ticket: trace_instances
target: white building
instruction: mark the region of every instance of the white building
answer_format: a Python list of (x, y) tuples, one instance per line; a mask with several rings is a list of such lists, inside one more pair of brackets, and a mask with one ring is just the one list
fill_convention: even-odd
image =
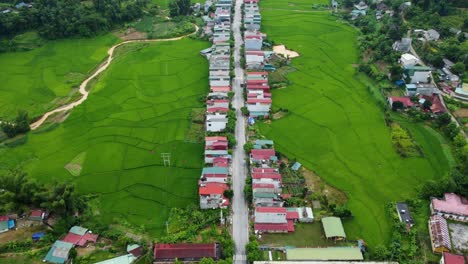
[(227, 115), (225, 114), (216, 113), (214, 114), (208, 114), (206, 117), (206, 130), (209, 132), (219, 132), (223, 131), (226, 127), (228, 120)]

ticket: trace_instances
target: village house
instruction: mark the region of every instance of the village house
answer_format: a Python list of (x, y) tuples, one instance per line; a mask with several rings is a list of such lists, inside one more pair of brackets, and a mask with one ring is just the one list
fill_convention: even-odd
[[(257, 207), (255, 210), (255, 215), (254, 222), (255, 220), (254, 228), (255, 232), (266, 233), (281, 233), (294, 232), (294, 219), (287, 219), (288, 213), (286, 208), (280, 207)], [(297, 215), (288, 214), (292, 217), (294, 217)]]
[(310, 207), (299, 207), (295, 208), (287, 208), (288, 212), (291, 211), (296, 211), (298, 215), (298, 221), (301, 222), (305, 223), (309, 223), (314, 221), (314, 217), (312, 208)]
[(229, 164), (229, 158), (227, 157), (218, 157), (213, 159), (213, 167), (222, 167), (227, 168)]
[(277, 173), (278, 172), (265, 173), (253, 172), (252, 177), (252, 184), (273, 184), (275, 189), (279, 190), (280, 188), (281, 190), (282, 183), (282, 179), (281, 174)]
[(426, 100), (427, 100), (431, 101), (432, 105), (431, 104), (430, 111), (434, 114), (440, 114), (445, 113), (448, 111), (447, 110), (443, 103), (438, 95), (434, 94), (429, 96), (424, 95), (420, 95), (419, 98), (420, 98), (418, 102), (419, 102), (420, 105), (423, 105)]
[(215, 5), (217, 9), (218, 8), (230, 9), (232, 5), (232, 0), (217, 0)]
[(230, 23), (231, 16), (230, 15), (230, 9), (228, 8), (217, 7), (215, 11), (215, 23), (221, 23), (225, 22)]
[(463, 83), (463, 84), (456, 88), (454, 95), (454, 97), (455, 97), (462, 100), (468, 100), (468, 83)]
[(393, 45), (393, 49), (396, 51), (402, 52), (406, 53), (410, 51), (412, 40), (411, 38), (402, 38), (401, 41), (396, 41)]
[(444, 252), (442, 255), (440, 262), (440, 264), (465, 264), (465, 256), (461, 255), (453, 254), (452, 253)]
[(357, 261), (361, 261), (364, 259), (360, 248), (356, 247), (323, 247), (319, 248), (286, 248), (286, 257), (288, 261), (304, 261), (309, 261), (313, 260), (318, 261), (350, 261), (352, 260)]
[(248, 81), (261, 80), (268, 81), (268, 72), (264, 71), (260, 71), (262, 72), (247, 72), (246, 77), (246, 83), (248, 83)]
[(256, 207), (281, 207), (285, 204), (280, 194), (270, 193), (264, 193), (257, 192), (253, 193), (253, 205)]
[(226, 100), (208, 100), (207, 103), (207, 112), (210, 113), (227, 113), (229, 110), (229, 102)]
[(440, 33), (433, 29), (428, 29), (430, 30), (424, 31), (423, 35), (425, 40), (428, 41), (437, 41), (440, 37)]
[(220, 43), (214, 44), (212, 50), (211, 54), (214, 55), (219, 55), (230, 56), (230, 47), (229, 43), (223, 42), (225, 43)]
[(325, 233), (325, 237), (328, 239), (339, 240), (344, 240), (346, 239), (346, 235), (340, 218), (338, 217), (325, 217), (321, 219), (323, 227)]
[(254, 143), (254, 148), (256, 149), (269, 148), (273, 148), (274, 144), (275, 143), (271, 140), (264, 140), (256, 139)]
[(429, 220), (429, 231), (431, 240), (432, 250), (434, 253), (438, 253), (449, 252), (451, 249), (451, 243), (448, 228), (447, 221), (442, 217), (438, 215), (432, 215)]
[(258, 31), (254, 30), (249, 30), (244, 32), (244, 46), (246, 51), (259, 50), (261, 50), (263, 45), (263, 41), (266, 37), (266, 35)]
[(393, 96), (392, 97), (388, 97), (387, 100), (389, 104), (389, 105), (392, 109), (394, 103), (396, 102), (400, 102), (402, 103), (404, 108), (410, 108), (414, 106), (415, 104), (412, 100), (411, 102), (411, 98), (407, 96), (403, 97), (399, 97)]
[(419, 63), (419, 59), (417, 58), (413, 55), (408, 53), (403, 53), (405, 54), (402, 54), (399, 60), (399, 62), (402, 66), (406, 66), (413, 65), (413, 66)]
[(43, 210), (39, 209), (35, 209), (30, 212), (28, 219), (32, 221), (36, 221), (41, 222), (45, 219), (47, 218), (48, 214)]
[(263, 193), (281, 193), (281, 187), (276, 187), (278, 186), (273, 183), (253, 183), (252, 185), (252, 189), (253, 193), (258, 193), (256, 192)]
[(228, 99), (229, 97), (227, 92), (210, 92), (207, 97), (207, 99)]
[(409, 65), (404, 67), (404, 73), (403, 71), (404, 77), (405, 79), (409, 79), (409, 83), (414, 83), (412, 84), (419, 83), (430, 83), (431, 81), (431, 68), (429, 67), (423, 66), (419, 66)]
[(432, 198), (430, 206), (431, 212), (434, 215), (438, 215), (451, 220), (460, 221), (464, 222), (468, 221), (468, 200), (465, 198), (458, 195), (454, 193), (445, 193), (443, 199)]
[(438, 88), (433, 84), (431, 83), (411, 83), (405, 85), (405, 89), (406, 93), (407, 96), (422, 95), (430, 96), (434, 94), (438, 94), (439, 92)]
[(140, 245), (134, 244), (129, 244), (127, 247), (127, 252), (128, 254), (120, 256), (103, 261), (95, 263), (96, 264), (131, 264), (135, 261), (141, 256), (142, 252), (142, 248)]
[(229, 173), (227, 168), (225, 167), (206, 167), (202, 169), (202, 174), (200, 178), (200, 183), (216, 182), (221, 183), (227, 183), (228, 173)]
[(180, 261), (185, 263), (190, 262), (198, 262), (204, 258), (210, 258), (214, 260), (218, 260), (221, 256), (221, 249), (220, 244), (216, 243), (204, 244), (194, 244), (183, 243), (179, 244), (155, 244), (154, 249), (154, 263), (167, 262), (171, 262)]
[(209, 70), (212, 71), (220, 71), (218, 70), (226, 71), (230, 72), (230, 56), (228, 55), (214, 55), (210, 56), (210, 62), (209, 60), (210, 66)]
[(358, 10), (366, 10), (368, 9), (368, 5), (363, 1), (358, 2), (360, 3), (354, 5), (354, 8)]
[(215, 182), (203, 182), (199, 184), (199, 194), (200, 208), (203, 209), (228, 208), (227, 207), (229, 204), (229, 200), (224, 196), (224, 192), (229, 189), (228, 188), (227, 184), (223, 183)]
[(65, 242), (58, 240), (52, 245), (52, 246), (43, 260), (43, 262), (55, 263), (60, 264), (66, 263), (68, 261), (70, 250), (75, 246), (71, 243)]
[(264, 69), (265, 63), (265, 59), (264, 52), (262, 51), (247, 51), (245, 52), (245, 56), (246, 62), (245, 60), (246, 65), (246, 69), (251, 70), (259, 70)]
[(72, 244), (75, 246), (84, 247), (88, 242), (96, 243), (98, 236), (97, 234), (93, 234), (91, 231), (86, 228), (79, 226), (73, 226), (69, 231), (69, 232), (62, 240), (63, 242), (67, 242)]
[(254, 117), (258, 117), (260, 116), (264, 117), (268, 117), (271, 109), (272, 99), (270, 98), (266, 98), (262, 96), (258, 96), (254, 98), (248, 97), (247, 100), (247, 109), (249, 110), (250, 116)]
[(253, 164), (258, 163), (256, 164), (277, 162), (278, 160), (274, 149), (252, 149), (251, 153), (250, 154), (250, 163)]
[(0, 215), (0, 233), (3, 233), (8, 231), (11, 229), (15, 228), (15, 220), (10, 218), (10, 217), (6, 215), (2, 215), (1, 217)]
[(244, 19), (244, 27), (248, 30), (260, 30), (261, 26), (261, 17), (260, 13), (256, 4), (245, 4), (244, 9), (244, 14), (245, 12)]
[(213, 114), (207, 114), (206, 117), (206, 131), (211, 132), (219, 132), (223, 131), (226, 127), (228, 121), (227, 114), (215, 113)]
[(223, 136), (215, 136), (213, 137), (205, 137), (205, 149), (208, 150), (227, 150), (228, 148), (228, 142), (227, 137)]
[[(229, 84), (230, 78), (229, 71), (223, 70), (214, 70), (209, 72), (209, 76), (210, 86), (230, 86), (230, 82)], [(216, 83), (218, 82), (223, 82), (221, 83)]]

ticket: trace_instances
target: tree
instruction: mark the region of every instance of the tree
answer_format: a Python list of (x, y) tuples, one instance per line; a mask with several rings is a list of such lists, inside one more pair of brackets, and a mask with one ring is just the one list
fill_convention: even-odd
[(246, 154), (249, 154), (254, 147), (252, 143), (251, 142), (247, 142), (243, 147)]
[(203, 264), (215, 264), (216, 262), (211, 258), (204, 258), (198, 263)]
[(173, 0), (173, 1), (169, 3), (169, 6), (170, 14), (172, 17), (181, 16), (185, 16), (190, 15), (191, 11), (192, 11), (191, 7), (191, 3), (190, 0)]
[(229, 190), (225, 190), (223, 194), (224, 196), (225, 197), (229, 199), (230, 200), (233, 198), (234, 194), (233, 190), (231, 189), (227, 189)]
[(19, 111), (17, 116), (14, 122), (2, 122), (1, 124), (1, 128), (4, 133), (10, 138), (15, 137), (16, 135), (25, 133), (29, 131), (30, 129), (28, 115), (29, 114), (25, 111)]
[(437, 116), (436, 120), (435, 120), (437, 125), (440, 127), (442, 127), (448, 125), (451, 121), (451, 117), (448, 113), (444, 113), (444, 114)]
[(451, 70), (453, 73), (461, 75), (464, 74), (465, 70), (465, 64), (461, 62), (458, 62), (454, 64), (451, 68)]
[(259, 248), (257, 241), (256, 242), (255, 238), (251, 238), (251, 241), (246, 245), (247, 259), (248, 261), (252, 263), (252, 262), (257, 261), (262, 259), (262, 253)]
[(404, 104), (400, 101), (396, 101), (392, 103), (392, 110), (395, 111), (399, 110), (404, 109)]
[(423, 109), (427, 110), (431, 110), (430, 109), (432, 105), (432, 102), (429, 100), (425, 100), (422, 106), (423, 106)]
[(387, 248), (383, 245), (377, 245), (374, 250), (373, 254), (372, 254), (375, 259), (380, 260), (388, 260), (389, 256), (389, 252)]

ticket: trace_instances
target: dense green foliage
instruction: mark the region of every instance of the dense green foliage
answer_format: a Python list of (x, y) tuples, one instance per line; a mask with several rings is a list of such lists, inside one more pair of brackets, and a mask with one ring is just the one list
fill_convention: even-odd
[(75, 191), (75, 186), (63, 183), (55, 183), (51, 185), (44, 185), (32, 179), (25, 173), (19, 170), (13, 170), (0, 175), (0, 186), (2, 186), (0, 193), (0, 199), (2, 202), (0, 205), (0, 214), (13, 212), (18, 213), (28, 212), (30, 208), (43, 208), (60, 216), (66, 217), (82, 211), (86, 208), (83, 198), (77, 195)]
[(416, 196), (415, 186), (429, 179), (435, 179), (446, 173), (450, 168), (440, 140), (432, 130), (419, 124), (404, 124), (421, 148), (424, 157), (401, 158), (392, 146), (391, 136), (384, 119), (383, 111), (375, 96), (370, 93), (373, 88), (363, 85), (361, 76), (357, 75), (353, 66), (358, 60), (356, 42), (357, 32), (352, 28), (337, 22), (328, 12), (295, 12), (280, 10), (289, 4), (284, 1), (261, 1), (263, 30), (274, 42), (285, 44), (288, 48), (298, 52), (300, 57), (293, 59), (291, 66), (297, 70), (286, 75), (292, 84), (284, 89), (273, 90), (273, 107), (290, 110), (284, 118), (260, 125), (262, 134), (275, 141), (275, 147), (290, 158), (295, 158), (305, 166), (312, 169), (328, 183), (344, 191), (349, 198), (348, 207), (353, 212), (353, 218), (344, 222), (346, 233), (350, 239), (363, 238), (371, 247), (391, 238), (391, 224), (386, 215), (384, 206), (388, 201), (401, 200)]
[[(66, 102), (77, 92), (71, 89), (76, 87), (95, 66), (106, 57), (109, 47), (117, 42), (117, 38), (109, 34), (89, 39), (76, 39), (49, 41), (30, 51), (0, 53), (0, 77), (2, 81), (0, 87), (0, 120), (12, 120), (19, 110), (26, 110), (31, 118), (36, 118), (48, 110)], [(31, 33), (23, 35), (36, 35)]]
[(173, 1), (169, 3), (169, 6), (170, 14), (172, 17), (181, 16), (186, 16), (190, 14), (192, 10), (191, 7), (191, 1), (189, 0), (173, 0)]
[(109, 0), (95, 0), (91, 1), (69, 0), (65, 1), (59, 0), (36, 0), (30, 8), (23, 7), (16, 12), (12, 12), (0, 15), (0, 36), (10, 36), (15, 35), (24, 31), (36, 29), (45, 37), (51, 39), (61, 38), (73, 36), (92, 36), (99, 32), (106, 31), (115, 25), (126, 21), (130, 21), (142, 15), (144, 7), (148, 4), (148, 0), (121, 0), (117, 1)]
[(411, 138), (408, 132), (404, 129), (397, 123), (392, 123), (390, 127), (391, 128), (391, 132), (392, 142), (396, 148), (399, 154), (404, 157), (413, 156), (418, 154), (418, 150), (417, 147)]
[[(40, 182), (65, 181), (73, 181), (79, 193), (87, 194), (92, 193), (97, 194), (97, 199), (92, 201), (96, 211), (101, 212), (97, 218), (107, 224), (115, 221), (122, 222), (126, 221), (150, 234), (161, 234), (165, 229), (164, 223), (168, 216), (170, 208), (194, 204), (197, 200), (197, 181), (203, 161), (203, 145), (199, 143), (186, 143), (185, 139), (190, 123), (189, 117), (192, 109), (202, 107), (202, 103), (198, 99), (206, 94), (208, 83), (208, 68), (206, 59), (198, 55), (198, 51), (207, 47), (209, 43), (188, 39), (178, 41), (147, 44), (136, 43), (124, 46), (109, 68), (94, 86), (88, 99), (81, 105), (75, 108), (64, 122), (53, 130), (38, 130), (28, 134), (26, 144), (13, 148), (0, 148), (0, 164), (13, 167), (23, 163), (26, 171)], [(72, 176), (63, 166), (69, 164), (78, 154), (86, 152), (80, 176)], [(164, 167), (161, 153), (171, 153), (171, 167)]]
[(3, 121), (0, 125), (0, 126), (2, 130), (7, 136), (11, 138), (19, 134), (22, 134), (27, 132), (30, 130), (28, 114), (26, 111), (19, 111), (17, 116), (15, 120), (13, 121)]

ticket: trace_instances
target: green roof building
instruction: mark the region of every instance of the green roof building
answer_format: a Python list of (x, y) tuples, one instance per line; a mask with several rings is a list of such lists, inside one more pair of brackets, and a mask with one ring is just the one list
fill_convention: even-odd
[(299, 260), (297, 261), (314, 260), (326, 261), (335, 260), (363, 260), (363, 256), (359, 248), (355, 247), (329, 247), (325, 248), (294, 248), (286, 250), (286, 256), (287, 260)]
[(338, 240), (342, 239), (346, 239), (346, 235), (340, 218), (336, 217), (325, 217), (321, 219), (323, 226), (326, 238), (338, 239)]

